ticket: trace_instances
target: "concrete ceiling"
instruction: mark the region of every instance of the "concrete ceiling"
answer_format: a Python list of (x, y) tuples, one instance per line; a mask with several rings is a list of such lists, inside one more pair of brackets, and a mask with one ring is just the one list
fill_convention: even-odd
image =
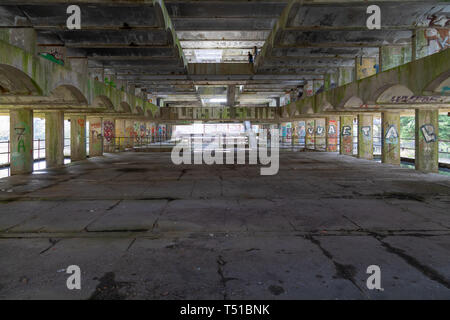
[[(80, 5), (82, 13), (82, 30), (70, 31), (65, 28), (67, 0), (2, 0), (0, 6), (0, 27), (12, 27), (25, 26), (35, 28), (38, 32), (38, 45), (58, 45), (67, 47), (67, 57), (87, 57), (91, 68), (102, 68), (106, 74), (114, 75), (116, 79), (141, 88), (146, 92), (164, 98), (167, 103), (190, 106), (203, 104), (214, 96), (219, 100), (226, 98), (229, 85), (237, 86), (235, 101), (241, 105), (267, 104), (291, 89), (303, 85), (305, 80), (322, 79), (325, 74), (336, 71), (338, 67), (354, 67), (355, 56), (377, 57), (380, 45), (404, 46), (411, 43), (413, 29), (427, 26), (429, 15), (437, 14), (450, 16), (449, 4), (437, 1), (408, 1), (402, 0), (377, 2), (382, 11), (382, 30), (367, 30), (366, 25), (368, 1), (362, 0), (318, 0), (302, 1), (272, 0), (165, 0), (162, 6), (152, 0), (77, 0), (70, 3)], [(255, 46), (263, 50), (253, 73), (228, 72), (225, 64), (222, 73), (214, 74), (190, 73), (188, 64), (203, 63), (247, 63), (247, 53)]]

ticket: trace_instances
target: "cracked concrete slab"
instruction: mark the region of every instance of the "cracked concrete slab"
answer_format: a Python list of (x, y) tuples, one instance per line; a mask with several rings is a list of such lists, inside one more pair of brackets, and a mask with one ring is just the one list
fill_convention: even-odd
[[(450, 192), (449, 176), (419, 173), (413, 170), (327, 153), (280, 152), (280, 173), (272, 177), (259, 176), (259, 166), (173, 166), (167, 153), (125, 153), (83, 161), (62, 169), (49, 169), (36, 176), (16, 176), (0, 180), (1, 189), (11, 186), (12, 192), (0, 192), (0, 298), (39, 299), (382, 299), (448, 299), (450, 222), (447, 211)], [(80, 265), (83, 280), (82, 291), (70, 291), (64, 286), (68, 276), (63, 270), (73, 264)], [(371, 291), (364, 285), (369, 275), (365, 272), (370, 264), (381, 266), (383, 291)]]

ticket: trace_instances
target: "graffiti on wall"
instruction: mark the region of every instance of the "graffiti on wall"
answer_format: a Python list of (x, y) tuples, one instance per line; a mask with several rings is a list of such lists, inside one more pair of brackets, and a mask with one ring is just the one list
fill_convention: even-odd
[(421, 130), (423, 136), (426, 143), (436, 142), (437, 140), (437, 135), (436, 135), (434, 126), (431, 124), (426, 124), (422, 126), (421, 126), (420, 130)]
[(328, 136), (327, 151), (332, 152), (336, 152), (337, 150), (338, 138), (337, 125), (337, 121), (335, 120), (329, 120), (328, 125), (328, 130), (327, 134)]
[(427, 17), (428, 23), (428, 27), (425, 31), (425, 38), (427, 42), (427, 46), (428, 54), (433, 54), (448, 48), (450, 47), (450, 29), (447, 27), (450, 27), (450, 19), (448, 19), (446, 15), (436, 15), (434, 14)]
[(411, 104), (416, 103), (443, 103), (450, 102), (450, 97), (440, 96), (392, 96), (390, 103), (409, 103)]
[(110, 143), (114, 138), (114, 124), (113, 122), (109, 120), (105, 120), (103, 123), (104, 138), (107, 143)]
[(370, 136), (371, 131), (371, 127), (369, 126), (365, 126), (361, 127), (361, 129), (363, 137), (369, 139), (371, 135)]
[(399, 137), (398, 132), (395, 126), (396, 125), (391, 125), (387, 128), (385, 136), (385, 143), (388, 144), (398, 144)]

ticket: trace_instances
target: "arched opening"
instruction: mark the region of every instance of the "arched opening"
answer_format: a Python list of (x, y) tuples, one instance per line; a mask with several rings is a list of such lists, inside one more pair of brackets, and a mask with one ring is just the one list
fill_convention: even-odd
[(120, 112), (131, 113), (131, 106), (126, 102), (121, 102), (119, 108), (120, 106), (119, 110)]
[(55, 99), (74, 104), (80, 104), (87, 105), (88, 103), (87, 99), (79, 89), (71, 85), (61, 85), (52, 90), (50, 97)]
[(115, 109), (113, 104), (111, 100), (107, 97), (102, 95), (103, 96), (100, 96), (96, 97), (92, 103), (92, 107), (97, 108), (104, 108), (108, 111), (114, 111)]
[(34, 81), (26, 74), (20, 70), (14, 67), (4, 64), (0, 64), (0, 94), (5, 95), (40, 95), (41, 91)]

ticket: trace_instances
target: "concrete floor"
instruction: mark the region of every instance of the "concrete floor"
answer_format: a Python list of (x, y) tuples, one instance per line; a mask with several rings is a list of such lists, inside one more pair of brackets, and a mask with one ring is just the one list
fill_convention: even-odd
[[(279, 299), (450, 299), (450, 180), (448, 176), (418, 173), (413, 170), (327, 153), (281, 152), (278, 176), (260, 176), (257, 166), (173, 166), (168, 153), (132, 153), (116, 154), (72, 164), (60, 169), (43, 171), (27, 176), (16, 176), (0, 180), (0, 298), (113, 299)], [(65, 267), (78, 264), (82, 272), (82, 290), (67, 290)], [(383, 292), (366, 288), (367, 268), (370, 264), (381, 266)]]

